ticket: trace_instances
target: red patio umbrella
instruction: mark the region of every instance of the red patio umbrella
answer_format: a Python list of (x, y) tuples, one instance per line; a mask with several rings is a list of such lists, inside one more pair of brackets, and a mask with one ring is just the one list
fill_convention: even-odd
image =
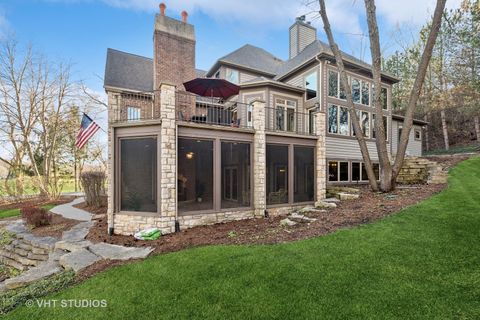
[(239, 93), (240, 87), (228, 81), (223, 79), (213, 78), (197, 78), (190, 81), (184, 83), (185, 90), (192, 93), (205, 97), (216, 97), (224, 99), (228, 99), (230, 97)]

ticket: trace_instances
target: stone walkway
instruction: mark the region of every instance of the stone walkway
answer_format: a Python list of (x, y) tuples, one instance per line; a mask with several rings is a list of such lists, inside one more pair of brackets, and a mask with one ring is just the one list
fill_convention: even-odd
[(71, 219), (82, 221), (67, 231), (63, 232), (61, 240), (57, 240), (51, 237), (42, 237), (32, 236), (22, 219), (11, 221), (4, 228), (14, 235), (15, 240), (9, 245), (4, 247), (0, 252), (5, 251), (5, 256), (0, 256), (1, 262), (5, 263), (9, 261), (30, 261), (25, 257), (34, 258), (28, 250), (33, 251), (41, 249), (45, 251), (46, 256), (32, 264), (26, 265), (29, 269), (18, 276), (6, 280), (0, 284), (0, 291), (22, 287), (65, 270), (71, 270), (78, 272), (94, 263), (106, 259), (117, 260), (141, 259), (146, 257), (152, 252), (153, 248), (140, 248), (126, 247), (104, 243), (93, 243), (84, 239), (95, 222), (91, 221), (91, 214), (83, 210), (72, 207), (72, 205), (82, 202), (81, 198), (69, 203), (55, 207), (51, 211)]
[(92, 216), (92, 214), (86, 211), (74, 207), (72, 206), (80, 203), (84, 201), (84, 199), (80, 197), (69, 203), (57, 206), (51, 209), (50, 211), (56, 214), (62, 215), (64, 217), (70, 219), (82, 221), (90, 221)]

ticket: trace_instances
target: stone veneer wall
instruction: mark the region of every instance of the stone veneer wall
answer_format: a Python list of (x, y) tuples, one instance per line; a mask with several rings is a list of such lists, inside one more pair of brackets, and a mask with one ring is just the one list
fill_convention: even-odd
[(326, 198), (326, 183), (327, 179), (326, 172), (326, 142), (325, 138), (326, 134), (326, 117), (324, 112), (319, 110), (315, 115), (315, 128), (318, 139), (316, 145), (316, 183), (317, 181), (316, 190), (316, 198), (318, 202)]
[(266, 118), (265, 102), (256, 99), (253, 103), (253, 114), (252, 112), (253, 126), (255, 130), (253, 145), (254, 143), (254, 160), (252, 168), (253, 168), (253, 197), (254, 213), (256, 217), (263, 217), (266, 206), (266, 139), (265, 128)]

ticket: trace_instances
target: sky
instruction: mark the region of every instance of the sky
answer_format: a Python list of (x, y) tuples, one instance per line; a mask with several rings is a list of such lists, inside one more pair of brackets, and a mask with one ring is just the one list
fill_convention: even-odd
[[(0, 40), (13, 37), (22, 45), (31, 45), (51, 60), (72, 63), (74, 80), (83, 81), (89, 88), (97, 92), (103, 92), (103, 77), (107, 47), (150, 57), (153, 55), (152, 39), (154, 17), (160, 1), (148, 0), (0, 0)], [(196, 38), (196, 67), (207, 71), (217, 59), (247, 43), (262, 47), (282, 59), (288, 58), (288, 28), (297, 16), (304, 14), (318, 29), (318, 38), (325, 40), (321, 20), (318, 16), (318, 1), (309, 0), (165, 0), (168, 16), (180, 19), (180, 12), (185, 9), (189, 14), (188, 21), (195, 26)], [(427, 22), (434, 11), (435, 0), (376, 0), (383, 54), (387, 56), (416, 37), (419, 27)], [(363, 0), (326, 0), (327, 11), (336, 38), (341, 49), (369, 62), (368, 37)], [(447, 0), (447, 7), (452, 8), (459, 6), (460, 0)]]

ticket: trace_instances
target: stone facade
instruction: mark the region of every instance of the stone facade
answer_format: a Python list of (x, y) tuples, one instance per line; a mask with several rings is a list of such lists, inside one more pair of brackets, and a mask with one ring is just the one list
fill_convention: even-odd
[(254, 216), (254, 210), (241, 210), (239, 211), (233, 211), (213, 213), (203, 214), (182, 215), (178, 217), (178, 220), (182, 229), (185, 228), (189, 228), (202, 225), (209, 225), (217, 223), (227, 222), (253, 218)]
[(266, 121), (265, 114), (265, 102), (256, 99), (253, 103), (253, 126), (255, 130), (254, 139), (254, 152), (253, 170), (254, 174), (253, 183), (253, 195), (254, 213), (256, 217), (263, 217), (265, 213), (264, 212), (266, 208), (266, 148), (265, 121)]
[(326, 183), (327, 179), (326, 172), (327, 171), (326, 164), (326, 143), (325, 139), (326, 131), (326, 117), (324, 111), (318, 111), (315, 116), (315, 128), (318, 139), (316, 145), (316, 182), (317, 180), (316, 189), (316, 197), (317, 201), (325, 199), (326, 195)]

